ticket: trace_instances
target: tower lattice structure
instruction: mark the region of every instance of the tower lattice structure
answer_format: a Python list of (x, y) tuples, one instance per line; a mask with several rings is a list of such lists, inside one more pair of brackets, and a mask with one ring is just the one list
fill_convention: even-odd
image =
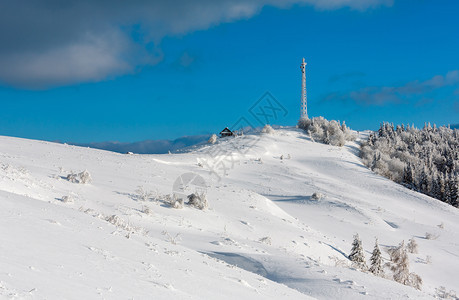
[(306, 64), (304, 57), (300, 66), (302, 74), (302, 80), (301, 99), (301, 118), (308, 118), (307, 107), (307, 97), (306, 78), (306, 68), (307, 62)]

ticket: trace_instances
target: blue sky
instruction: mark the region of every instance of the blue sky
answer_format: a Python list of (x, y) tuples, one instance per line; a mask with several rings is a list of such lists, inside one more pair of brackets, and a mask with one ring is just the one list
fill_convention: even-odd
[[(344, 121), (355, 130), (376, 129), (382, 121), (423, 125), (425, 121), (439, 125), (459, 123), (459, 1), (351, 1), (325, 0), (319, 4), (313, 0), (278, 2), (274, 1), (257, 1), (221, 2), (222, 7), (209, 5), (207, 1), (197, 1), (175, 14), (175, 6), (153, 1), (149, 4), (134, 1), (116, 11), (104, 11), (103, 0), (98, 7), (82, 6), (80, 2), (55, 9), (53, 0), (42, 7), (30, 1), (28, 11), (13, 5), (0, 16), (0, 73), (0, 135), (72, 142), (120, 141), (129, 142), (150, 139), (172, 139), (180, 136), (213, 133), (233, 124), (242, 117), (251, 118), (249, 108), (268, 90), (288, 112), (271, 123), (279, 125), (295, 125), (299, 117), (301, 78), (299, 66), (302, 57), (307, 58), (308, 114)], [(188, 6), (187, 2), (175, 1), (176, 7)], [(102, 10), (107, 17), (99, 17)]]

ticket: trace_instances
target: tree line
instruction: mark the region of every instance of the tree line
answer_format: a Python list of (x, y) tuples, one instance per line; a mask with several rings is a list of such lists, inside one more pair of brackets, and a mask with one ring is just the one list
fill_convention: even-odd
[(413, 126), (396, 125), (383, 123), (377, 132), (371, 133), (366, 141), (361, 144), (360, 156), (365, 165), (377, 173), (403, 185), (409, 188), (425, 194), (459, 208), (459, 130), (446, 127), (438, 127), (426, 124), (423, 129), (418, 129)]

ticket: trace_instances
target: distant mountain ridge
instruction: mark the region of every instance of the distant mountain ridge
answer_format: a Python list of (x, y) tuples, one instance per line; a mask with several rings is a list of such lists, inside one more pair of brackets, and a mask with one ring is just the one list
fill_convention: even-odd
[(164, 154), (169, 152), (172, 152), (191, 146), (207, 141), (211, 135), (197, 135), (195, 136), (186, 136), (171, 140), (148, 140), (130, 143), (126, 143), (114, 141), (87, 143), (68, 143), (77, 146), (87, 147), (104, 150), (121, 153), (133, 152), (139, 154)]

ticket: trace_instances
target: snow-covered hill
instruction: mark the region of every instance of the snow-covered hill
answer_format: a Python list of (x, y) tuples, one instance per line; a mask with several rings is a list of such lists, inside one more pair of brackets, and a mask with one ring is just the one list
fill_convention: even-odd
[[(271, 134), (249, 135), (219, 140), (216, 144), (197, 147), (185, 153), (164, 155), (126, 155), (86, 148), (0, 136), (0, 294), (1, 298), (40, 299), (306, 299), (363, 299), (432, 298), (441, 285), (447, 290), (459, 290), (457, 275), (459, 268), (459, 213), (457, 209), (426, 196), (406, 189), (368, 170), (357, 158), (357, 144), (349, 143), (341, 148), (315, 143), (296, 128), (282, 128)], [(424, 282), (422, 291), (351, 268), (347, 259), (355, 232), (361, 236), (368, 261), (377, 237), (384, 257), (389, 258), (386, 249), (414, 237), (419, 246), (419, 254), (409, 254), (411, 271), (420, 275)], [(177, 182), (189, 178), (187, 173), (195, 174), (191, 179), (203, 179), (206, 184), (194, 184), (197, 189), (206, 190), (209, 208), (201, 211), (186, 205), (181, 209), (170, 208), (165, 202), (165, 196), (177, 191)], [(88, 184), (73, 183), (65, 179), (69, 173), (88, 170), (93, 180)], [(310, 197), (315, 192), (323, 193), (324, 198), (317, 201)], [(435, 239), (425, 239), (426, 233), (430, 233)]]

